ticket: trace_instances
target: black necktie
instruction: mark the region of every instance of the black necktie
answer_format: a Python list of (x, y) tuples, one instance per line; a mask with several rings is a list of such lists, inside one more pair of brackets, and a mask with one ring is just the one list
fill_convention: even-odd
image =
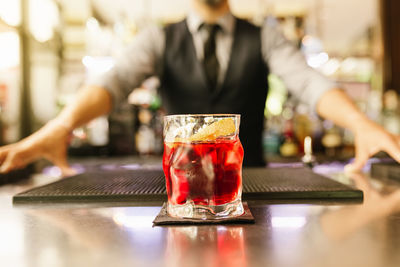
[(203, 26), (208, 33), (208, 37), (204, 45), (204, 60), (203, 62), (205, 71), (210, 88), (213, 90), (216, 88), (218, 79), (219, 65), (218, 60), (216, 54), (216, 34), (219, 28), (219, 26), (215, 24), (204, 24)]

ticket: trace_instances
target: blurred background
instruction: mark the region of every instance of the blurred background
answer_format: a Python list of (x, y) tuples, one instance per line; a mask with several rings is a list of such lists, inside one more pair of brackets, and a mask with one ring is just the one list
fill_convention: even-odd
[[(190, 0), (0, 0), (0, 145), (12, 143), (32, 133), (58, 114), (61, 108), (70, 102), (86, 79), (110, 69), (114, 63), (113, 59), (145, 27), (151, 24), (163, 25), (180, 20), (184, 17), (190, 6)], [(265, 22), (279, 26), (286, 37), (302, 50), (309, 65), (339, 83), (369, 117), (394, 133), (400, 133), (398, 94), (400, 90), (400, 25), (400, 2), (393, 0), (230, 0), (234, 14), (259, 25)], [(71, 156), (150, 155), (160, 155), (162, 151), (162, 104), (157, 94), (158, 77), (152, 77), (130, 95), (127, 102), (107, 117), (99, 118), (74, 131), (69, 152)], [(270, 91), (265, 108), (266, 126), (263, 139), (265, 154), (272, 158), (290, 158), (302, 155), (304, 138), (312, 135), (314, 150), (326, 157), (347, 158), (353, 155), (353, 136), (347, 131), (339, 128), (329, 121), (323, 121), (305, 106), (295, 102), (278, 76), (269, 75)]]

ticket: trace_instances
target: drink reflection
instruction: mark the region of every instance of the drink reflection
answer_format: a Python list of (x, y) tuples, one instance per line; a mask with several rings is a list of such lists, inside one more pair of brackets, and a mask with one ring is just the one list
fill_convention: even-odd
[[(95, 208), (91, 209), (85, 208), (69, 209), (39, 208), (27, 210), (24, 241), (25, 248), (33, 265), (42, 266), (76, 266), (68, 262), (72, 259), (78, 261), (88, 253), (95, 253), (100, 261), (104, 261), (101, 266), (111, 266), (111, 262), (116, 264), (121, 262), (121, 266), (138, 266), (134, 263), (142, 262), (144, 258), (151, 257), (157, 266), (161, 264), (157, 256), (162, 252), (161, 233), (163, 229), (159, 228), (152, 228), (152, 221), (155, 215), (153, 211), (158, 211), (159, 207), (122, 207), (118, 208)], [(62, 259), (62, 262), (55, 263), (51, 261), (44, 264), (43, 259), (47, 261), (45, 248), (51, 243), (52, 259)]]
[(364, 195), (364, 201), (362, 205), (344, 207), (336, 210), (332, 210), (323, 214), (320, 221), (322, 229), (328, 238), (338, 241), (342, 240), (348, 237), (364, 226), (368, 224), (396, 213), (400, 211), (400, 188), (387, 186), (380, 188), (373, 185), (369, 177), (360, 173), (354, 173), (349, 176), (354, 182), (357, 188), (363, 191)]
[(244, 246), (244, 232), (243, 227), (237, 226), (183, 226), (181, 227), (172, 227), (168, 228), (167, 241), (167, 246), (165, 256), (166, 266), (218, 266), (247, 267), (247, 261)]

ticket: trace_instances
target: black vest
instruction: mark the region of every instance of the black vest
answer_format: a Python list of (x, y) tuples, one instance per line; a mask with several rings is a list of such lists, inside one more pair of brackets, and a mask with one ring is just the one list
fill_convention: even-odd
[(262, 135), (264, 120), (264, 110), (268, 87), (267, 77), (268, 69), (263, 60), (261, 49), (261, 35), (260, 28), (240, 19), (236, 19), (236, 23), (230, 59), (224, 82), (217, 90), (212, 90), (208, 87), (202, 63), (197, 57), (192, 37), (185, 21), (170, 25), (165, 28), (166, 40), (163, 71), (160, 92), (162, 99), (163, 105), (169, 114), (196, 114), (229, 113), (241, 114), (240, 139), (243, 145), (245, 153), (244, 160), (244, 166), (259, 166), (264, 165), (262, 145)]

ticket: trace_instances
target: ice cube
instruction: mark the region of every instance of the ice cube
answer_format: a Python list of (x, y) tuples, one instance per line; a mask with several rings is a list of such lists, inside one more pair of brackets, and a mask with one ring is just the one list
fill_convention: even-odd
[(196, 123), (188, 123), (184, 125), (174, 129), (170, 128), (167, 132), (165, 139), (166, 142), (179, 142), (176, 140), (183, 141), (189, 138), (193, 133), (193, 128), (195, 127)]
[(213, 120), (213, 117), (207, 117), (203, 120), (207, 123), (209, 123), (213, 122), (214, 118)]

